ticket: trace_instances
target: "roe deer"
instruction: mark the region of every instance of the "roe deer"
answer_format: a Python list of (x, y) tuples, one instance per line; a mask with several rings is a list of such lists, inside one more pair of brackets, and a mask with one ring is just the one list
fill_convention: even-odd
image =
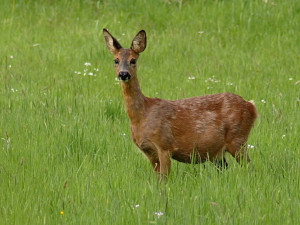
[(113, 53), (114, 57), (115, 68), (118, 78), (121, 82), (126, 108), (130, 121), (132, 138), (137, 147), (145, 154), (152, 164), (154, 171), (158, 172), (161, 177), (165, 177), (169, 174), (171, 165), (171, 158), (182, 162), (189, 163), (193, 162), (198, 163), (208, 160), (227, 164), (224, 157), (225, 152), (229, 152), (239, 163), (244, 157), (249, 163), (250, 159), (246, 150), (246, 143), (248, 136), (257, 116), (257, 112), (254, 104), (250, 101), (246, 101), (240, 96), (230, 93), (226, 93), (207, 95), (185, 99), (177, 100), (167, 100), (156, 98), (148, 98), (143, 95), (140, 88), (137, 76), (137, 67), (136, 63), (140, 53), (144, 51), (146, 47), (146, 33), (143, 29), (135, 36), (129, 49), (124, 49), (116, 39), (109, 33), (107, 29), (103, 29), (103, 33), (105, 38), (108, 49)]

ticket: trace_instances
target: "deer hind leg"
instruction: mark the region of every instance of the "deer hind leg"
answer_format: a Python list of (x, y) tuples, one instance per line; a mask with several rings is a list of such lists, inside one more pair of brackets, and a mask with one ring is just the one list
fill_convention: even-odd
[(227, 169), (228, 168), (228, 164), (224, 156), (221, 160), (215, 161), (215, 164), (218, 170), (221, 171), (224, 169)]
[(225, 156), (226, 146), (223, 146), (220, 151), (216, 154), (213, 160), (214, 163), (218, 170), (221, 171), (222, 169), (226, 169), (228, 168), (228, 164), (225, 158)]
[(227, 151), (235, 158), (237, 162), (241, 164), (242, 163), (245, 161), (248, 163), (250, 163), (250, 159), (249, 155), (247, 151), (247, 146), (245, 141), (243, 144), (241, 144), (238, 142), (236, 142), (232, 141), (231, 143), (227, 145)]

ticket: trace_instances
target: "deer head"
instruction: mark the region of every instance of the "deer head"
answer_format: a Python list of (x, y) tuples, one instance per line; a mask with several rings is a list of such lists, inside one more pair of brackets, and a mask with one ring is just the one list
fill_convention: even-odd
[(140, 53), (144, 51), (146, 47), (146, 33), (143, 29), (137, 34), (133, 40), (130, 48), (128, 49), (124, 49), (120, 44), (107, 30), (108, 29), (103, 29), (103, 33), (108, 49), (112, 52), (114, 56), (115, 69), (119, 80), (126, 82), (136, 76), (136, 70), (137, 72), (136, 63), (137, 61)]

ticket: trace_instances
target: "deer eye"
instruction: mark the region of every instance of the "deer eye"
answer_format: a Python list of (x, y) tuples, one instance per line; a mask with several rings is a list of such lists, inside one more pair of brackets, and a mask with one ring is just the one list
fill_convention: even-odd
[(136, 60), (135, 59), (131, 59), (130, 64), (136, 65), (134, 64), (136, 64)]
[(117, 66), (119, 64), (119, 60), (117, 59), (114, 60), (114, 61)]

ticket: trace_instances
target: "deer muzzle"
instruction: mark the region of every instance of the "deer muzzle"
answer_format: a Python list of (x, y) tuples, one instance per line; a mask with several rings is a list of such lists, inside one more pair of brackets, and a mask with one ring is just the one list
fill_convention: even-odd
[(124, 81), (128, 81), (131, 77), (131, 76), (128, 71), (121, 71), (120, 73), (119, 71), (118, 78), (119, 80)]

